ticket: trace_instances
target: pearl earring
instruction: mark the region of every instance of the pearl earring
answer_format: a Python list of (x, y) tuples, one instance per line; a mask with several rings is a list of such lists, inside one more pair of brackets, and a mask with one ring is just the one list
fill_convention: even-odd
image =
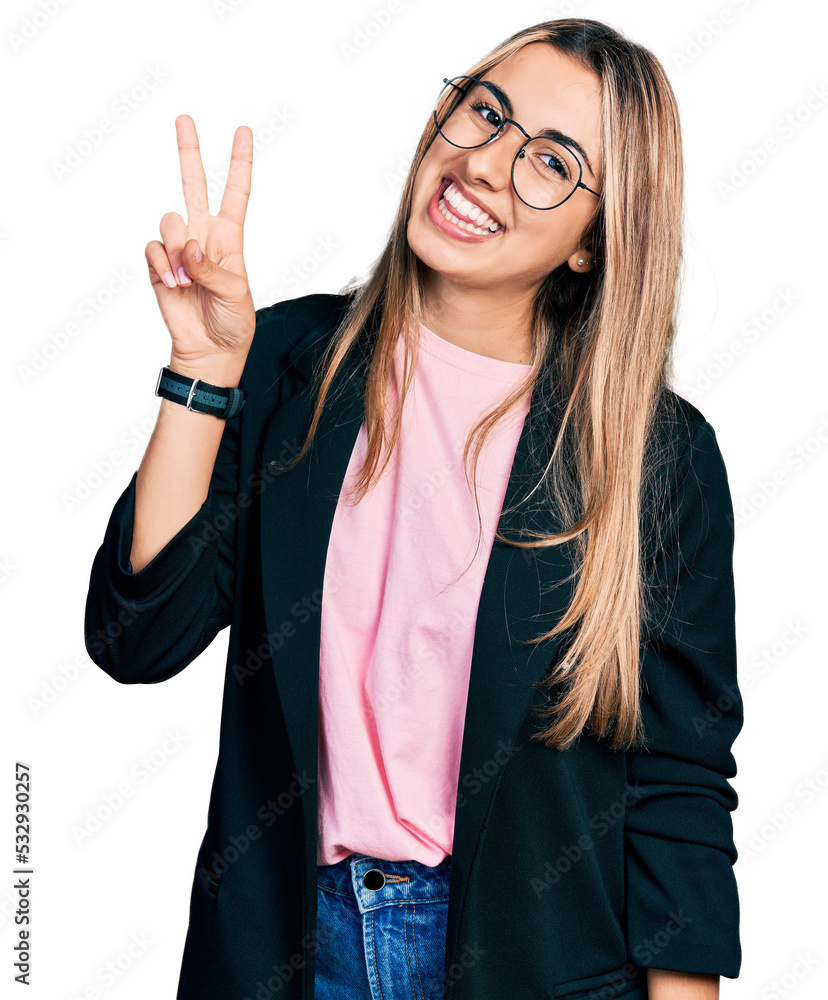
[(579, 258), (578, 261), (578, 265), (581, 266), (587, 265), (589, 262), (587, 259), (583, 258)]

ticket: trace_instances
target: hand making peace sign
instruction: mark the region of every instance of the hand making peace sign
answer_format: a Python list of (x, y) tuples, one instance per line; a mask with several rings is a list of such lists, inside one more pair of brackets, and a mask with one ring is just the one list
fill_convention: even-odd
[(172, 338), (171, 368), (180, 363), (181, 371), (206, 366), (231, 364), (245, 359), (255, 330), (255, 313), (243, 258), (243, 225), (250, 191), (253, 145), (252, 131), (244, 125), (235, 130), (229, 171), (218, 215), (209, 215), (207, 186), (194, 122), (189, 115), (180, 115), (175, 120), (184, 195), (188, 218), (186, 223), (178, 213), (168, 211), (159, 222), (162, 241), (151, 240), (144, 249), (150, 277), (162, 315)]

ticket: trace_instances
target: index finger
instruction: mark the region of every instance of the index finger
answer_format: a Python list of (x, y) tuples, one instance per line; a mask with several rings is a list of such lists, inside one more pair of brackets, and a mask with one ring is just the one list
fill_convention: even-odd
[(239, 126), (235, 132), (228, 175), (218, 215), (243, 225), (249, 197), (251, 182), (253, 145), (253, 135), (249, 127)]
[(181, 114), (175, 120), (183, 190), (188, 216), (188, 222), (197, 216), (209, 214), (209, 205), (206, 178), (201, 158), (195, 125), (191, 116)]

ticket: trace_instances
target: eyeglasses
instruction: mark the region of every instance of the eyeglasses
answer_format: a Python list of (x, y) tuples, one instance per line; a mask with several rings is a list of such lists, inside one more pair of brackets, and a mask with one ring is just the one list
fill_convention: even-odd
[(507, 116), (500, 100), (486, 82), (473, 77), (460, 76), (450, 79), (443, 78), (443, 86), (434, 109), (435, 124), (442, 137), (451, 144), (460, 148), (476, 148), (492, 142), (501, 134), (508, 123), (513, 125), (527, 138), (518, 150), (513, 161), (511, 173), (512, 184), (516, 194), (527, 206), (539, 210), (550, 210), (564, 204), (580, 187), (598, 197), (602, 197), (582, 182), (583, 168), (580, 160), (568, 144), (543, 136), (531, 137), (521, 125)]

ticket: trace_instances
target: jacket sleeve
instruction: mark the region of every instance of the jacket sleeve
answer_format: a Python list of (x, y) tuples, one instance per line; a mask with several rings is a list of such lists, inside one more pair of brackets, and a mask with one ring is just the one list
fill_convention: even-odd
[(677, 478), (653, 566), (653, 588), (665, 597), (643, 630), (641, 699), (646, 747), (627, 752), (629, 800), (625, 818), (625, 862), (626, 932), (630, 959), (640, 966), (737, 978), (740, 969), (739, 902), (733, 865), (737, 858), (731, 815), (739, 800), (728, 779), (737, 773), (731, 747), (743, 724), (743, 707), (737, 680), (733, 562), (734, 518), (727, 474), (713, 428), (706, 420), (696, 430), (678, 463)]
[(225, 424), (206, 499), (198, 511), (137, 574), (133, 572), (129, 557), (131, 553), (137, 470), (115, 504), (91, 568), (85, 611), (85, 644), (92, 661), (120, 683), (155, 683), (172, 677), (194, 660), (231, 621), (237, 522), (244, 512), (237, 500), (239, 469), (239, 444), (244, 410)]

